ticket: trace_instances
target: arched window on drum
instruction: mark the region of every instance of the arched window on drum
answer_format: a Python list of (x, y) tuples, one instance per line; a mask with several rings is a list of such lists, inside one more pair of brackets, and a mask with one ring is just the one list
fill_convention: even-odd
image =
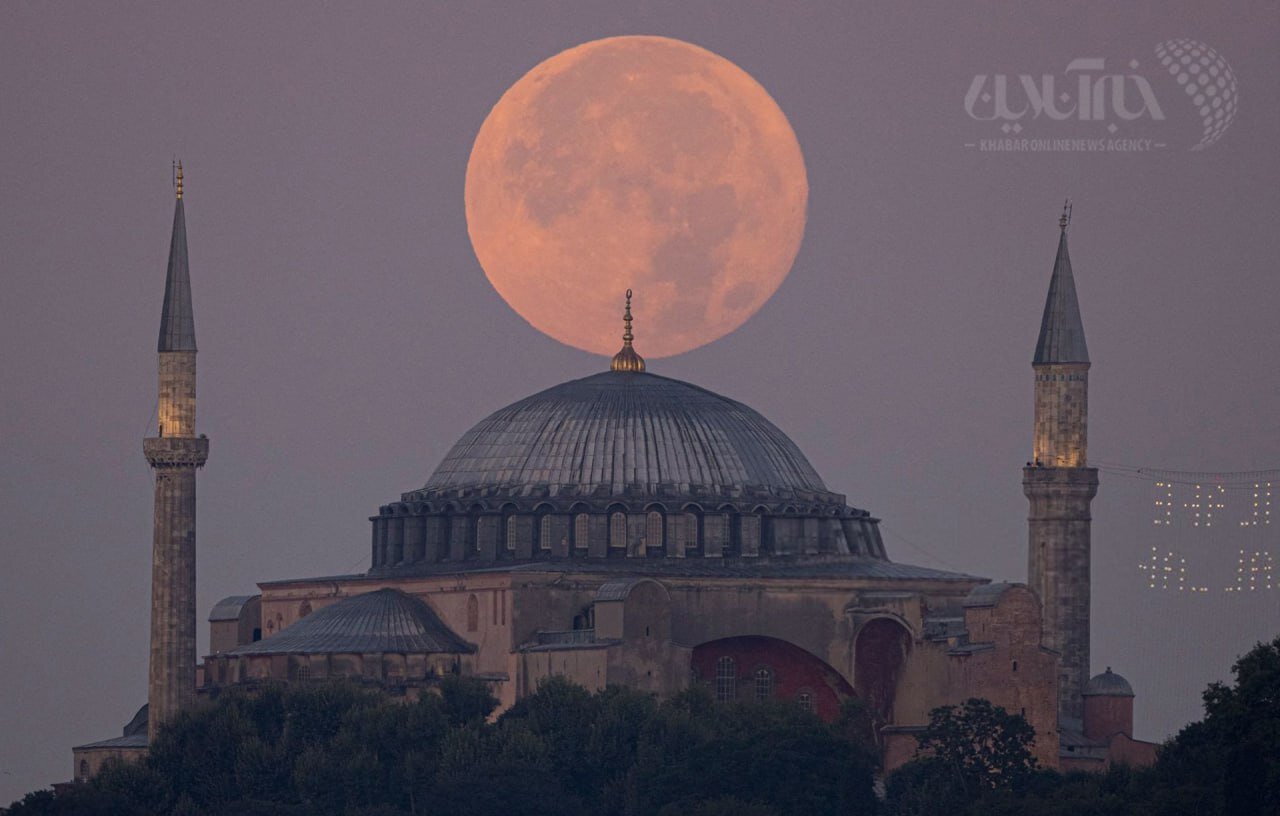
[(645, 549), (650, 552), (661, 552), (664, 547), (664, 516), (659, 510), (649, 510), (646, 515), (645, 536)]
[(553, 520), (551, 514), (543, 514), (540, 519), (539, 526), (539, 549), (543, 551), (551, 551), (553, 540)]
[(609, 523), (609, 547), (611, 550), (618, 549), (625, 551), (627, 544), (627, 518), (626, 513), (619, 511), (615, 511), (610, 514)]
[(505, 520), (505, 547), (508, 552), (515, 552), (517, 545), (518, 529), (517, 518), (515, 515), (508, 515)]

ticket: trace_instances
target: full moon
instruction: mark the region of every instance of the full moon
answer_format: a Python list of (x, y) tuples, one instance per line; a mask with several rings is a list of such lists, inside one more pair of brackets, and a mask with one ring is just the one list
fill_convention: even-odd
[(787, 276), (803, 238), (808, 187), (803, 157), (790, 123), (768, 92), (745, 71), (714, 53), (682, 41), (654, 36), (625, 36), (588, 42), (557, 54), (531, 69), (502, 96), (479, 129), (468, 163), (464, 193), (468, 231), (479, 262), (498, 293), (533, 327), (570, 346), (610, 356), (620, 347), (623, 293), (634, 288), (636, 349), (647, 358), (668, 356), (694, 349), (733, 331), (759, 310)]

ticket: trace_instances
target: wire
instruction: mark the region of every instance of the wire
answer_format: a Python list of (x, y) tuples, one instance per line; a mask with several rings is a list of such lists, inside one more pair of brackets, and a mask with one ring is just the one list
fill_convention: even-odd
[(928, 556), (949, 569), (959, 572), (965, 572), (962, 568), (950, 563), (930, 550), (914, 543), (895, 531), (887, 528), (882, 521), (880, 525), (881, 531), (888, 534), (899, 541), (921, 554)]
[(1207, 483), (1229, 487), (1252, 487), (1259, 483), (1280, 481), (1280, 469), (1268, 469), (1248, 471), (1211, 472), (1203, 471), (1186, 471), (1094, 461), (1090, 462), (1100, 470), (1116, 475), (1148, 481), (1159, 481), (1173, 484), (1198, 485)]

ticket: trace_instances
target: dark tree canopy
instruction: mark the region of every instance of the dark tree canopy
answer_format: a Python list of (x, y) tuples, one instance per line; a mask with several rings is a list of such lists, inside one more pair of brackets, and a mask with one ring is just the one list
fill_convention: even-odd
[[(943, 729), (930, 728), (930, 754), (907, 764), (889, 777), (886, 807), (889, 814), (967, 814), (975, 816), (1269, 816), (1280, 813), (1280, 636), (1271, 642), (1258, 645), (1233, 665), (1234, 685), (1214, 683), (1204, 692), (1205, 719), (1187, 726), (1160, 749), (1156, 764), (1147, 770), (1116, 767), (1098, 774), (1035, 771), (1015, 761), (1011, 775), (1005, 769), (983, 781), (983, 767), (1001, 757), (1014, 758), (1017, 752), (1005, 750), (998, 741), (977, 754), (966, 747), (965, 729), (955, 722), (954, 711), (944, 715)], [(972, 781), (963, 787), (956, 781), (967, 776)], [(985, 713), (976, 722), (993, 722)], [(967, 772), (976, 764), (980, 770)]]
[(30, 794), (12, 806), (9, 816), (327, 816), (388, 816), (448, 812), (479, 816), (1108, 816), (1271, 816), (1280, 812), (1280, 637), (1249, 652), (1234, 665), (1234, 685), (1212, 684), (1204, 694), (1205, 716), (1164, 745), (1154, 768), (1066, 774), (1037, 769), (1030, 751), (1034, 734), (1024, 720), (980, 699), (933, 711), (917, 758), (889, 776), (884, 803), (872, 796), (876, 754), (867, 713), (855, 700), (829, 725), (792, 705), (717, 705), (704, 689), (692, 689), (661, 703), (648, 694), (612, 687), (596, 693), (553, 679), (491, 721), (497, 702), (481, 682), (453, 677), (435, 694), (407, 703), (352, 684), (319, 684), (228, 693), (163, 729), (145, 762), (110, 764), (92, 781)]
[(472, 816), (657, 816), (661, 813), (750, 816), (870, 816), (876, 812), (869, 747), (848, 736), (848, 723), (829, 726), (795, 706), (720, 706), (699, 690), (660, 703), (651, 695), (619, 687), (593, 693), (562, 680), (551, 680), (492, 721), (496, 701), (482, 682), (452, 677), (439, 690), (414, 702), (395, 701), (380, 692), (342, 683), (263, 688), (253, 693), (230, 692), (184, 716), (162, 731), (144, 762), (110, 764), (90, 782), (32, 794), (13, 807), (14, 816), (49, 814), (211, 816), (254, 814), (365, 816), (459, 812)]
[(929, 724), (920, 736), (916, 759), (891, 776), (887, 789), (887, 799), (892, 812), (903, 815), (957, 812), (989, 791), (1015, 788), (1024, 784), (1036, 770), (1037, 763), (1030, 750), (1036, 733), (1023, 717), (1008, 712), (984, 699), (972, 698), (960, 705), (939, 707), (931, 711)]

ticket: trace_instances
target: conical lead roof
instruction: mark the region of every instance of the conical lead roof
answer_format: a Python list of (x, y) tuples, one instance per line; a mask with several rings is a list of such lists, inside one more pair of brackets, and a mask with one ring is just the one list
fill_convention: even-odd
[(1033, 364), (1069, 363), (1088, 363), (1089, 359), (1067, 244), (1067, 218), (1064, 214), (1061, 225), (1061, 235), (1034, 356)]
[(181, 171), (179, 166), (177, 180), (177, 193), (158, 344), (158, 352), (196, 351), (196, 345), (189, 270)]

